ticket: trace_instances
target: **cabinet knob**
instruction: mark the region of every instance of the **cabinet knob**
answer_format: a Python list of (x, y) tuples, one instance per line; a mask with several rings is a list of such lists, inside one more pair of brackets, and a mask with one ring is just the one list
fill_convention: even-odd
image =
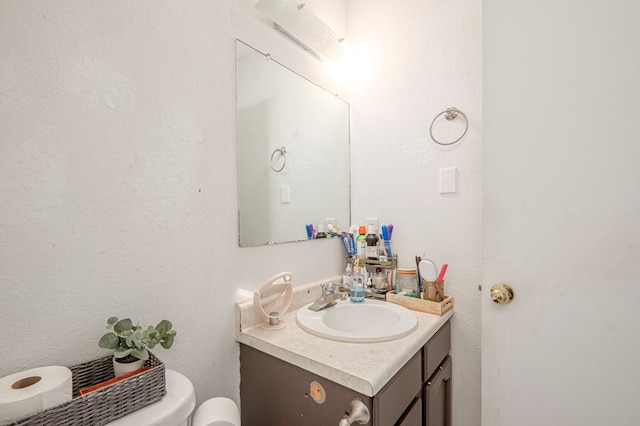
[(370, 420), (370, 413), (368, 407), (360, 399), (356, 398), (351, 401), (350, 409), (348, 417), (343, 419), (339, 422), (339, 426), (349, 426), (355, 423), (359, 424), (364, 425), (368, 424)]
[(506, 304), (511, 302), (514, 297), (514, 292), (512, 287), (505, 283), (495, 283), (491, 288), (490, 296), (492, 300), (496, 303), (501, 304)]

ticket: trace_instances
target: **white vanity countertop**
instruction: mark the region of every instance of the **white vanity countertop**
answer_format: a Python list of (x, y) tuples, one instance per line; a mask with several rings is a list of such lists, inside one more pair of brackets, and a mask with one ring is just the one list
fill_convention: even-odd
[[(294, 289), (294, 300), (288, 312), (280, 317), (280, 321), (285, 321), (288, 326), (279, 330), (265, 330), (259, 325), (254, 325), (256, 321), (252, 300), (236, 304), (237, 319), (236, 336), (237, 341), (368, 396), (374, 396), (449, 319), (453, 314), (453, 309), (441, 316), (414, 311), (418, 320), (418, 327), (414, 332), (402, 338), (386, 342), (372, 343), (352, 343), (335, 341), (315, 336), (301, 329), (296, 322), (296, 313), (298, 308), (312, 302), (320, 293), (320, 283), (314, 283), (310, 285)], [(339, 303), (351, 303), (347, 300)]]

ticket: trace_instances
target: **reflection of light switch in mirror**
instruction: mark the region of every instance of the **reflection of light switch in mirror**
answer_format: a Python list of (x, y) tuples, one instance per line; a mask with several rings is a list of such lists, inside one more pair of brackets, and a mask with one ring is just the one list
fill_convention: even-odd
[(376, 231), (376, 232), (380, 230), (379, 223), (379, 218), (375, 217), (368, 217), (364, 220), (366, 220), (366, 229), (368, 233), (369, 226), (372, 225)]
[(453, 167), (454, 168), (446, 168), (440, 169), (440, 194), (451, 193), (456, 193), (456, 174), (457, 168)]
[(289, 203), (290, 201), (290, 188), (288, 185), (284, 185), (279, 189), (281, 189), (280, 193), (281, 203)]

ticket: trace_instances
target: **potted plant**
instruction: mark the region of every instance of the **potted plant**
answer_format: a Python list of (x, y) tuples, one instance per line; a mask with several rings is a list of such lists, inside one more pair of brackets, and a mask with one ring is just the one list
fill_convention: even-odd
[(152, 349), (159, 343), (163, 348), (168, 349), (172, 346), (177, 333), (172, 328), (171, 322), (167, 320), (160, 321), (156, 327), (150, 326), (145, 329), (138, 325), (133, 325), (131, 319), (127, 318), (120, 320), (116, 317), (112, 317), (107, 320), (107, 328), (112, 330), (101, 337), (98, 344), (100, 348), (113, 349), (114, 372), (116, 377), (136, 370), (142, 367), (144, 363), (149, 357), (149, 353), (148, 349)]

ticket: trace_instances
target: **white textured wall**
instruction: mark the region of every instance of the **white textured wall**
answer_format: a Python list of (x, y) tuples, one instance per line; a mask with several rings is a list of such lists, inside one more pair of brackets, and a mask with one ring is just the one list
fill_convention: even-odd
[[(476, 289), (481, 280), (481, 33), (481, 0), (436, 1), (432, 0), (405, 0), (394, 2), (375, 0), (349, 0), (349, 19), (348, 38), (355, 47), (371, 55), (371, 69), (352, 84), (350, 95), (352, 110), (352, 140), (354, 156), (352, 173), (354, 220), (361, 220), (366, 216), (378, 216), (382, 223), (395, 223), (394, 240), (402, 266), (412, 266), (415, 255), (427, 256), (438, 264), (449, 263), (446, 283), (447, 293), (455, 297), (455, 313), (452, 332), (454, 426), (480, 425), (480, 292)], [(469, 115), (469, 132), (459, 144), (448, 147), (438, 146), (429, 139), (429, 126), (436, 114), (451, 106), (457, 107)], [(458, 193), (441, 195), (438, 190), (439, 169), (458, 167)], [(444, 133), (449, 130), (446, 124), (436, 129)], [(445, 134), (444, 138), (458, 135)]]
[(235, 38), (240, 38), (309, 75), (319, 77), (324, 71), (317, 61), (265, 26), (238, 0), (194, 1), (0, 1), (0, 311), (3, 342), (0, 346), (0, 377), (21, 369), (50, 364), (70, 365), (107, 354), (96, 346), (108, 316), (132, 316), (144, 325), (168, 318), (179, 332), (173, 349), (155, 351), (172, 368), (181, 371), (194, 382), (199, 402), (216, 394), (238, 398), (239, 374), (237, 344), (233, 341), (234, 295), (237, 288), (253, 290), (279, 271), (291, 271), (299, 284), (335, 274), (341, 270), (342, 250), (337, 240), (240, 249), (237, 243)]
[[(333, 275), (342, 269), (342, 250), (337, 240), (240, 249), (237, 244), (237, 218), (235, 120), (235, 37), (244, 40), (335, 92), (344, 93), (344, 83), (332, 81), (317, 62), (265, 26), (247, 9), (255, 0), (177, 1), (31, 1), (0, 0), (0, 284), (3, 343), (0, 349), (0, 375), (37, 365), (78, 363), (105, 354), (96, 344), (108, 315), (133, 316), (144, 324), (170, 318), (180, 334), (171, 351), (158, 350), (159, 357), (194, 381), (199, 402), (214, 395), (238, 396), (238, 356), (232, 333), (234, 292), (239, 288), (253, 290), (274, 274), (289, 269), (300, 283)], [(479, 307), (476, 287), (480, 280), (480, 40), (480, 0), (386, 2), (349, 0), (349, 36), (353, 44), (377, 53), (371, 79), (360, 79), (351, 91), (354, 220), (374, 215), (395, 224), (394, 239), (403, 264), (410, 265), (416, 253), (450, 264), (447, 287), (457, 300), (453, 327), (455, 425), (479, 425)], [(458, 106), (470, 116), (470, 130), (463, 143), (444, 149), (428, 141), (428, 126), (434, 116), (448, 106)], [(346, 29), (344, 1), (322, 2), (307, 2), (340, 31)], [(442, 197), (436, 190), (439, 168), (456, 166), (459, 170), (459, 193)]]

